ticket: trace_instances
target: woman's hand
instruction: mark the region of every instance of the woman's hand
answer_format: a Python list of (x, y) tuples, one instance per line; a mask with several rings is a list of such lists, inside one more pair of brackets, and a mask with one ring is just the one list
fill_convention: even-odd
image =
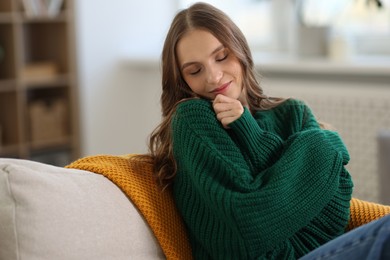
[(228, 97), (221, 94), (218, 94), (214, 100), (213, 103), (213, 108), (216, 114), (218, 120), (220, 121), (224, 128), (228, 128), (228, 125), (237, 119), (243, 114), (244, 110), (243, 106), (239, 100), (233, 99)]

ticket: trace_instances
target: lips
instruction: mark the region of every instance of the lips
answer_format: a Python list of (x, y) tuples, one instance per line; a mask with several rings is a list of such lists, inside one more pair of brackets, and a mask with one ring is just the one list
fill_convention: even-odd
[(211, 93), (219, 94), (222, 93), (230, 86), (231, 82), (227, 82), (229, 83), (226, 83), (217, 88), (212, 90)]

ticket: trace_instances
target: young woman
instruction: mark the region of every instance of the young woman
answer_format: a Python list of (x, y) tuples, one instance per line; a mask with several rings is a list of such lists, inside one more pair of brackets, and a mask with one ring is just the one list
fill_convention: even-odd
[[(291, 99), (271, 98), (265, 96), (256, 78), (250, 50), (244, 36), (236, 25), (221, 11), (208, 4), (198, 3), (178, 13), (172, 23), (164, 44), (162, 56), (162, 122), (152, 134), (150, 141), (150, 156), (153, 161), (155, 174), (163, 185), (172, 185), (176, 204), (185, 222), (195, 258), (200, 259), (295, 259), (303, 256), (331, 240), (343, 234), (349, 218), (349, 208), (353, 184), (350, 176), (345, 167), (349, 159), (348, 153), (342, 141), (336, 132), (323, 130), (307, 106), (301, 101)], [(335, 251), (333, 245), (325, 252), (315, 253), (320, 255)]]

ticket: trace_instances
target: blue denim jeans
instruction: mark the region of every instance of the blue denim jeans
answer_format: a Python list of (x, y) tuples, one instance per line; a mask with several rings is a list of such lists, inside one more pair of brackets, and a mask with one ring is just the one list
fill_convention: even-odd
[(366, 259), (372, 260), (385, 259), (390, 259), (390, 215), (374, 221), (350, 231), (339, 237), (325, 244), (302, 257), (301, 260), (324, 259), (342, 259), (340, 260), (349, 259), (359, 260)]

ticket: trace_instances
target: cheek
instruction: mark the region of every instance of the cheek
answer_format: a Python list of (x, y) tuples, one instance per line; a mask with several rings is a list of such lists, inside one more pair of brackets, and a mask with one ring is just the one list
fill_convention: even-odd
[(238, 59), (234, 58), (236, 59), (232, 59), (230, 63), (228, 65), (228, 69), (229, 67), (232, 74), (235, 78), (240, 79), (242, 79), (243, 75), (243, 72), (242, 67)]
[(235, 78), (236, 78), (238, 83), (242, 85), (243, 74), (242, 69), (240, 65), (236, 65), (235, 68), (234, 72)]
[(197, 80), (193, 78), (189, 78), (185, 79), (185, 80), (187, 84), (194, 93), (199, 93), (201, 90), (201, 84), (199, 84), (199, 80)]

